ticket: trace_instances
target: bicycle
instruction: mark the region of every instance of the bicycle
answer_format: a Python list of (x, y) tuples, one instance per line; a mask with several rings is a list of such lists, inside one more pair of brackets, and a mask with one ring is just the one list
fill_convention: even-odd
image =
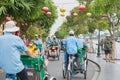
[[(88, 64), (88, 60), (87, 60), (87, 54), (83, 57), (83, 60), (84, 62), (83, 63), (84, 63), (84, 71), (83, 72), (81, 72), (83, 70), (81, 69), (81, 65), (80, 64), (79, 58), (77, 60), (76, 57), (74, 55), (69, 55), (69, 61), (68, 61), (68, 66), (66, 67), (64, 63), (62, 68), (62, 72), (63, 72), (63, 78), (65, 79), (65, 78), (67, 78), (67, 80), (72, 80), (72, 75), (74, 72), (75, 74), (82, 73), (84, 75), (84, 79), (86, 79), (86, 76), (87, 76), (87, 64)], [(67, 68), (67, 69), (66, 69)]]
[(63, 64), (63, 78), (65, 79), (67, 76), (67, 80), (72, 80), (72, 72), (74, 71), (74, 67), (75, 57), (74, 55), (69, 55), (68, 59), (69, 57), (69, 59), (67, 67), (66, 68), (68, 69), (65, 69), (65, 64)]

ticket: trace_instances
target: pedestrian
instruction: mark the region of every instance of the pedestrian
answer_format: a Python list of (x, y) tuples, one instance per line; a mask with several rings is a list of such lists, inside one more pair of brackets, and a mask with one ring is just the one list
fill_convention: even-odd
[(88, 48), (87, 47), (87, 52), (90, 53), (91, 51), (90, 45), (90, 41), (87, 37), (85, 40), (85, 44), (86, 44)]
[(19, 31), (19, 27), (15, 26), (14, 22), (13, 21), (9, 21), (4, 24), (4, 28), (3, 32), (4, 30), (4, 35), (0, 36), (0, 66), (4, 71), (6, 73), (10, 75), (14, 75), (15, 74), (19, 79), (20, 80), (28, 80), (28, 78), (26, 70), (20, 59), (20, 57), (21, 51), (25, 51), (27, 55), (31, 56), (29, 57), (33, 57), (35, 56), (32, 52), (28, 51), (27, 47), (26, 46), (20, 37), (15, 35), (15, 32), (18, 31)]
[[(84, 73), (85, 67), (83, 59), (83, 56), (86, 54), (82, 51), (85, 51), (83, 49), (86, 44), (85, 43), (84, 38), (83, 40), (83, 35), (81, 33), (78, 37), (78, 40), (80, 51), (78, 51), (80, 63), (81, 68), (80, 66), (81, 70), (81, 73)], [(79, 63), (78, 62), (78, 64), (79, 64)]]
[(104, 45), (105, 57), (106, 62), (110, 61), (110, 56), (112, 53), (112, 44), (113, 44), (111, 40), (109, 35), (107, 35), (105, 41), (104, 40)]

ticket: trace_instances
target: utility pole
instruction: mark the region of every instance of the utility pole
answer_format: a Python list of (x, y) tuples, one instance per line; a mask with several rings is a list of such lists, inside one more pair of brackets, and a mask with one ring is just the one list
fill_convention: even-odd
[(98, 48), (97, 57), (100, 57), (100, 29), (98, 29)]

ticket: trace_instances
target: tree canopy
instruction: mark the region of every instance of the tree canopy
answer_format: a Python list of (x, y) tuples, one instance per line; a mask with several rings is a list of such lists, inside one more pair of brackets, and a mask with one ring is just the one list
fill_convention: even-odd
[[(119, 28), (120, 11), (120, 1), (118, 0), (77, 0), (81, 3), (79, 4), (84, 4), (86, 7), (86, 9), (81, 11), (77, 8), (79, 7), (74, 8), (71, 12), (71, 15), (69, 16), (67, 16), (66, 20), (59, 29), (57, 33), (59, 35), (67, 36), (65, 35), (69, 34), (67, 32), (71, 29), (73, 29), (75, 31), (76, 35), (80, 34), (89, 33), (87, 32), (93, 33), (95, 29), (104, 30), (108, 29), (110, 31), (111, 35)], [(79, 15), (77, 17), (73, 17), (72, 14), (73, 13), (75, 12)], [(86, 17), (86, 12), (87, 14), (89, 11), (92, 15), (88, 17), (87, 15)], [(64, 35), (62, 34), (60, 33), (64, 33)], [(63, 31), (65, 32), (60, 32)]]
[[(57, 16), (56, 8), (53, 3), (52, 0), (0, 0), (0, 22), (1, 24), (6, 16), (9, 16), (13, 18), (13, 20), (15, 20), (21, 28), (22, 33), (26, 34), (26, 32), (27, 28), (31, 25), (33, 26), (37, 24), (38, 29), (39, 27), (44, 30), (48, 32), (47, 33), (49, 32), (49, 28), (51, 27), (55, 20)], [(51, 15), (52, 16), (48, 17), (45, 12), (42, 11), (42, 8), (46, 6), (47, 8), (48, 6), (50, 13), (51, 11)]]

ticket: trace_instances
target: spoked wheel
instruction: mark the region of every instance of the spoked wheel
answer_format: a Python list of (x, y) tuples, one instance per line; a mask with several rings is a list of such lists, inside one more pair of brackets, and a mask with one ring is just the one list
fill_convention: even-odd
[(56, 78), (52, 77), (48, 80), (58, 80)]
[(47, 59), (49, 59), (49, 51), (47, 54)]
[(67, 80), (72, 80), (72, 75), (71, 71), (68, 70), (67, 73)]
[(58, 51), (57, 56), (59, 61), (59, 56), (60, 56)]
[(85, 70), (84, 75), (84, 79), (86, 79), (87, 73)]
[(59, 55), (57, 56), (58, 58), (59, 61)]
[(87, 74), (87, 70), (88, 60), (86, 58), (85, 62), (85, 66), (83, 67), (85, 67), (84, 74), (84, 79), (86, 79)]
[(62, 71), (64, 80), (66, 78), (66, 74), (65, 65), (63, 62)]

